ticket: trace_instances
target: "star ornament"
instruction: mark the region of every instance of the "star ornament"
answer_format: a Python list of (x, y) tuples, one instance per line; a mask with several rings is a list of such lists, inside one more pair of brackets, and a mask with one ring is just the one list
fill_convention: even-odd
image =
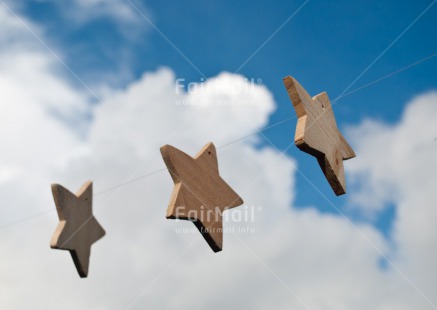
[(68, 250), (72, 257), (75, 265), (80, 277), (87, 277), (88, 273), (91, 248), (91, 245), (97, 241), (105, 235), (105, 231), (92, 214), (92, 182), (88, 181), (82, 187), (76, 195), (58, 184), (51, 184), (52, 191), (59, 219), (59, 223), (49, 245), (54, 249)]
[(321, 168), (332, 189), (337, 196), (345, 194), (346, 188), (343, 161), (352, 158), (356, 156), (354, 152), (338, 129), (330, 102), (327, 93), (323, 92), (311, 98), (304, 88), (292, 77), (288, 76), (283, 79), (284, 83), (297, 115), (298, 119), (295, 136), (295, 144), (301, 150), (316, 157)]
[(164, 161), (174, 182), (174, 188), (167, 211), (166, 217), (169, 219), (180, 219), (189, 220), (193, 222), (213, 251), (217, 252), (222, 250), (223, 235), (222, 234), (222, 213), (227, 209), (233, 208), (240, 205), (244, 202), (225, 181), (221, 178), (219, 174), (216, 150), (213, 143), (207, 143), (197, 155), (193, 158), (178, 149), (168, 145), (163, 146), (160, 150)]

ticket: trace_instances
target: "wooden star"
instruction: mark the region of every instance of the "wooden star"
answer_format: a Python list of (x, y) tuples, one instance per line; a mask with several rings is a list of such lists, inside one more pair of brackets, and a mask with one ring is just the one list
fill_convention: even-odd
[(338, 129), (330, 102), (327, 93), (323, 92), (311, 98), (304, 88), (292, 77), (288, 76), (283, 79), (284, 83), (297, 115), (298, 119), (295, 136), (295, 144), (299, 149), (316, 157), (321, 168), (325, 176), (336, 195), (340, 195), (345, 194), (346, 188), (343, 161), (352, 158), (356, 156), (354, 152)]
[(71, 251), (70, 252), (80, 277), (87, 277), (88, 273), (91, 248), (92, 244), (97, 241), (105, 235), (105, 231), (93, 216), (92, 211), (92, 182), (88, 180), (81, 188), (76, 195), (71, 192), (60, 185), (56, 184), (51, 184), (52, 191), (58, 215), (60, 221), (50, 243), (51, 248)]
[(178, 149), (168, 145), (161, 147), (161, 153), (165, 163), (175, 184), (166, 215), (167, 219), (183, 219), (192, 221), (200, 232), (213, 251), (217, 252), (222, 250), (222, 214), (224, 210), (242, 205), (243, 201), (223, 179), (219, 175), (216, 150), (213, 143), (207, 143), (197, 155), (193, 158)]

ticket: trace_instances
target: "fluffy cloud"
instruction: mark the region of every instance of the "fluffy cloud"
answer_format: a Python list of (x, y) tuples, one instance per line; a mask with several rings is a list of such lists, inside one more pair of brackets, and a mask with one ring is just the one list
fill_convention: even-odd
[[(13, 204), (15, 208), (1, 208), (0, 213), (1, 217), (19, 215), (23, 215), (34, 208), (26, 195), (20, 195), (18, 190), (12, 190), (23, 187), (18, 182), (25, 181), (25, 186), (30, 189), (34, 188), (36, 193), (42, 191), (45, 187), (38, 187), (40, 181), (46, 182), (46, 171), (51, 171), (55, 167), (65, 165), (69, 156), (81, 151), (79, 133), (85, 126), (83, 119), (87, 112), (87, 96), (76, 90), (54, 74), (55, 59), (35, 45), (36, 40), (19, 20), (2, 8), (0, 12), (2, 23), (0, 34), (0, 80), (1, 90), (0, 137), (1, 143), (0, 180), (6, 201)], [(38, 35), (42, 35), (38, 28), (26, 21)], [(15, 203), (12, 197), (13, 193), (18, 194)], [(80, 131), (70, 130), (72, 125)]]
[(391, 126), (377, 121), (367, 120), (360, 126), (350, 130), (350, 135), (360, 156), (349, 165), (352, 178), (357, 182), (358, 188), (351, 200), (358, 207), (367, 209), (367, 212), (376, 212), (390, 204), (396, 205), (396, 219), (393, 231), (393, 235), (396, 246), (395, 256), (401, 265), (404, 272), (427, 297), (435, 295), (437, 272), (434, 266), (437, 259), (437, 249), (436, 245), (437, 233), (434, 220), (437, 216), (435, 205), (437, 194), (435, 187), (437, 183), (437, 125), (435, 121), (437, 116), (437, 92), (430, 92), (417, 97), (407, 106), (399, 123)]
[[(80, 26), (101, 18), (110, 18), (120, 25), (120, 27), (128, 28), (131, 30), (135, 29), (131, 26), (137, 26), (142, 20), (135, 7), (141, 10), (141, 14), (150, 15), (150, 13), (142, 4), (130, 4), (126, 1), (120, 0), (76, 0), (60, 3), (62, 2), (51, 0), (33, 0), (39, 2), (52, 2), (56, 5), (58, 5), (60, 10), (64, 13), (64, 16), (68, 18), (77, 25)], [(123, 31), (127, 33), (128, 35), (128, 31)]]
[[(242, 76), (224, 73), (210, 79), (191, 92), (177, 90), (176, 78), (170, 68), (147, 73), (123, 89), (109, 91), (99, 106), (92, 106), (88, 97), (74, 88), (53, 70), (55, 60), (36, 48), (17, 48), (10, 54), (1, 41), (3, 53), (0, 86), (2, 90), (0, 131), (2, 144), (0, 173), (1, 217), (3, 223), (54, 206), (50, 193), (49, 182), (58, 182), (75, 191), (88, 177), (95, 181), (94, 214), (107, 231), (107, 236), (93, 246), (89, 278), (80, 280), (68, 253), (49, 249), (48, 243), (57, 223), (55, 212), (0, 229), (0, 307), (10, 309), (43, 309), (60, 307), (64, 309), (179, 308), (203, 309), (240, 308), (263, 309), (426, 309), (429, 304), (394, 268), (380, 268), (381, 254), (386, 255), (430, 299), (436, 283), (432, 263), (435, 259), (432, 198), (434, 141), (433, 136), (417, 137), (413, 133), (436, 116), (434, 94), (419, 98), (409, 105), (401, 122), (395, 127), (368, 121), (350, 130), (359, 157), (347, 165), (352, 169), (350, 177), (365, 186), (352, 193), (354, 204), (359, 205), (363, 194), (378, 189), (373, 205), (382, 208), (386, 202), (395, 202), (398, 212), (394, 233), (396, 250), (371, 226), (363, 224), (355, 226), (341, 217), (319, 213), (315, 208), (293, 209), (296, 161), (268, 147), (254, 148), (256, 138), (238, 142), (218, 149), (220, 173), (245, 200), (245, 206), (229, 211), (231, 215), (249, 206), (255, 208), (255, 223), (227, 221), (224, 228), (233, 229), (224, 235), (224, 251), (214, 255), (198, 232), (178, 233), (177, 228), (195, 228), (190, 222), (165, 220), (165, 211), (173, 186), (170, 176), (165, 171), (113, 191), (99, 194), (102, 190), (164, 167), (158, 150), (161, 145), (169, 143), (193, 155), (210, 139), (220, 146), (265, 126), (275, 106), (271, 93), (264, 86), (251, 86)], [(377, 145), (385, 145), (387, 152), (384, 157), (375, 157), (380, 149)], [(249, 225), (255, 233), (237, 232)], [(422, 184), (419, 175), (428, 178), (428, 184)], [(379, 171), (389, 168), (390, 178)], [(405, 144), (405, 137), (410, 137), (413, 144)], [(22, 39), (21, 30), (13, 28)], [(397, 164), (402, 165), (404, 171), (398, 171)]]
[(103, 1), (105, 0), (94, 0), (90, 1), (80, 0), (74, 0), (75, 7), (82, 13), (86, 13), (84, 18), (90, 18), (100, 16), (108, 16), (114, 18), (119, 21), (124, 22), (132, 22), (137, 20), (138, 16), (134, 11), (132, 7), (125, 1), (117, 0)]

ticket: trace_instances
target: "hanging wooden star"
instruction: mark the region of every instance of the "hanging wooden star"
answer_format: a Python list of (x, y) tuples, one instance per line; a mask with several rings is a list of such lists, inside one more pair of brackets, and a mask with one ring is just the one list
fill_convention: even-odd
[(88, 181), (82, 187), (76, 195), (71, 192), (60, 185), (56, 184), (51, 184), (52, 191), (59, 219), (59, 223), (50, 243), (51, 248), (71, 251), (70, 252), (80, 277), (87, 277), (88, 273), (91, 248), (92, 244), (97, 241), (105, 235), (105, 231), (93, 216), (92, 211), (92, 182)]
[(242, 205), (243, 201), (219, 175), (216, 150), (213, 143), (209, 143), (193, 158), (178, 149), (168, 145), (161, 147), (161, 153), (165, 163), (175, 184), (174, 188), (167, 212), (166, 217), (169, 219), (183, 219), (192, 221), (200, 232), (213, 251), (217, 252), (222, 250), (222, 214), (224, 210)]
[(299, 149), (316, 157), (323, 172), (331, 187), (337, 196), (345, 194), (346, 188), (343, 161), (355, 157), (354, 152), (338, 129), (330, 102), (327, 93), (323, 92), (311, 98), (304, 88), (292, 77), (288, 76), (283, 79), (284, 83), (297, 115), (298, 119), (295, 136), (295, 144)]

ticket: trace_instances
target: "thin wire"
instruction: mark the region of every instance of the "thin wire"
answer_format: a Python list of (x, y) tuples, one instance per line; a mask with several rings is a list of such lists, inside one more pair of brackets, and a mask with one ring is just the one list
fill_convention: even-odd
[[(94, 197), (111, 191), (116, 189), (130, 184), (141, 180), (148, 177), (156, 174), (163, 171), (167, 171), (169, 169), (165, 168), (163, 168), (149, 173), (121, 184), (108, 188), (93, 195)], [(264, 128), (261, 130), (257, 131), (245, 136), (238, 139), (225, 144), (218, 147), (216, 148), (219, 149), (224, 148), (239, 141), (243, 140), (253, 135), (258, 134), (271, 128), (275, 127), (288, 121), (297, 117), (294, 116), (289, 118), (288, 118), (276, 123)]]
[[(110, 192), (119, 188), (139, 181), (169, 169), (165, 168), (161, 168), (163, 169), (156, 170), (144, 175), (123, 183), (114, 186), (98, 192), (93, 195), (95, 197), (105, 193)], [(263, 129), (245, 136), (236, 140), (230, 142), (220, 146), (216, 149), (224, 148), (230, 145), (247, 138), (251, 136), (267, 130), (271, 128), (275, 127), (288, 121), (295, 118), (295, 116), (288, 118), (276, 123), (264, 128)], [(10, 222), (4, 225), (0, 226), (0, 230), (13, 225), (38, 217), (56, 210), (52, 208), (47, 210), (34, 214), (30, 216)]]
[[(169, 169), (165, 168), (161, 168), (163, 169), (156, 170), (145, 175), (136, 178), (131, 180), (124, 183), (119, 184), (101, 191), (93, 195), (94, 197), (111, 191), (116, 189), (130, 184), (139, 181), (148, 177), (154, 175), (163, 171), (167, 171)], [(219, 149), (224, 148), (239, 141), (246, 139), (248, 137), (255, 135), (284, 123), (287, 122), (292, 119), (297, 118), (294, 116), (289, 118), (288, 118), (276, 123), (264, 128), (261, 130), (252, 133), (238, 139), (237, 139), (225, 144), (218, 147), (216, 148)]]
[(381, 81), (387, 78), (397, 74), (408, 69), (421, 63), (431, 59), (436, 56), (437, 56), (437, 53), (435, 53), (422, 59), (412, 64), (406, 66), (385, 76), (371, 82), (355, 89), (351, 91), (336, 98), (333, 102), (334, 103), (340, 99), (365, 88)]
[(52, 208), (49, 210), (42, 211), (38, 213), (36, 213), (27, 217), (22, 218), (5, 224), (5, 225), (0, 226), (0, 230), (1, 230), (9, 226), (10, 226), (26, 221), (43, 215), (54, 211), (54, 209)]
[(393, 45), (401, 39), (410, 28), (414, 26), (427, 11), (434, 5), (437, 0), (435, 0), (424, 9), (405, 29), (386, 47), (368, 66), (349, 84), (338, 97), (342, 96), (342, 95), (350, 89), (366, 72), (372, 68), (375, 63), (389, 50), (390, 50)]
[(288, 118), (273, 124), (260, 130), (247, 135), (235, 140), (225, 144), (218, 147), (216, 148), (218, 149), (226, 147), (237, 142), (245, 139), (256, 134), (258, 134), (269, 129), (277, 126), (295, 118), (297, 117), (295, 116), (291, 116), (293, 117)]
[(295, 15), (299, 13), (304, 6), (310, 1), (308, 0), (307, 0), (299, 6), (297, 10), (292, 13), (272, 34), (248, 57), (237, 69), (234, 73), (236, 73), (240, 72), (243, 67), (262, 49), (265, 45), (269, 43), (272, 38), (280, 31), (292, 20)]
[(94, 197), (100, 195), (104, 193), (109, 192), (116, 189), (130, 184), (136, 182), (153, 175), (163, 171), (169, 170), (167, 168), (163, 168), (158, 170), (157, 170), (142, 176), (136, 178), (126, 182), (109, 188), (99, 192), (93, 195)]
[[(420, 60), (399, 69), (389, 74), (375, 80), (369, 83), (359, 87), (355, 89), (336, 98), (336, 99), (331, 102), (334, 103), (341, 99), (354, 93), (370, 86), (406, 70), (428, 60), (429, 60), (437, 56), (437, 53), (434, 53)], [(240, 138), (227, 143), (216, 148), (218, 149), (223, 148), (254, 135), (258, 134), (264, 131), (277, 126), (297, 117), (293, 116), (286, 119), (280, 121), (262, 129), (263, 130), (256, 131), (250, 134), (244, 136)]]
[[(349, 92), (342, 95), (335, 99), (332, 103), (334, 103), (342, 98), (375, 84), (381, 81), (397, 74), (433, 58), (437, 55), (437, 53), (434, 53), (420, 60), (401, 68), (389, 74), (375, 80), (374, 81), (359, 87)], [(252, 133), (222, 145), (216, 148), (219, 149), (224, 148), (249, 137), (258, 134), (275, 127), (287, 122), (297, 117), (296, 116), (292, 116)], [(169, 170), (166, 168), (161, 168), (163, 169), (156, 170), (142, 176), (136, 178), (124, 183), (108, 188), (97, 193), (93, 195), (94, 197), (114, 190), (127, 185), (137, 182), (146, 178), (164, 171)], [(35, 218), (54, 211), (56, 209), (50, 209), (34, 214), (30, 216), (13, 221), (0, 226), (0, 230), (13, 225)]]

